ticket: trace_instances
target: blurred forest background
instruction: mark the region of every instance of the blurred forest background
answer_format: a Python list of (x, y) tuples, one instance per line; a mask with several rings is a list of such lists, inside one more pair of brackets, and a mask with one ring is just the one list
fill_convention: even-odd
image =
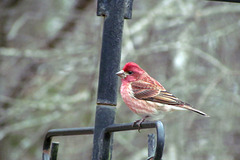
[[(165, 88), (181, 99), (191, 104), (210, 115), (209, 119), (190, 112), (173, 112), (166, 115), (162, 119), (166, 132), (166, 139), (163, 160), (239, 160), (240, 154), (240, 54), (240, 4), (190, 0), (134, 0), (132, 20), (126, 20), (124, 26), (121, 67), (128, 61), (135, 61), (152, 76), (161, 82)], [(96, 17), (96, 0), (2, 0), (0, 4), (0, 154), (0, 160), (40, 160), (44, 135), (49, 129), (94, 126), (96, 99), (96, 93), (98, 82), (98, 72), (103, 24), (103, 17)], [(118, 133), (114, 134), (114, 143), (113, 160), (144, 160), (147, 156), (147, 134), (155, 131), (143, 130), (139, 133), (135, 131)], [(53, 138), (60, 143), (58, 160), (67, 160), (91, 159), (93, 136), (75, 136), (73, 137)], [(140, 118), (128, 109), (119, 96), (116, 123), (128, 123)]]

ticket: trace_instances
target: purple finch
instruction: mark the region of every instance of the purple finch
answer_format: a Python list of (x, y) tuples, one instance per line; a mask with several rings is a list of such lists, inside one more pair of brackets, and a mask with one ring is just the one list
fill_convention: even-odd
[(177, 110), (189, 110), (197, 113), (204, 116), (208, 116), (207, 114), (201, 111), (194, 108), (189, 104), (182, 101), (169, 92), (155, 79), (148, 75), (148, 73), (141, 68), (134, 62), (128, 62), (123, 68), (122, 70), (116, 73), (121, 79), (122, 83), (121, 85), (120, 92), (124, 102), (129, 108), (133, 112), (141, 116), (143, 118), (133, 123), (140, 126), (143, 121), (148, 118), (152, 118), (158, 116), (160, 112), (167, 112)]

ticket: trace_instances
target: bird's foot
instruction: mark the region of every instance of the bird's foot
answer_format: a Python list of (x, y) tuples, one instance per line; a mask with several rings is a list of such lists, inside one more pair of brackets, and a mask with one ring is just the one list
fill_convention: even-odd
[(138, 126), (138, 131), (140, 134), (141, 125), (145, 120), (145, 118), (141, 118), (143, 119), (136, 120), (133, 124), (133, 126), (137, 126), (136, 125)]

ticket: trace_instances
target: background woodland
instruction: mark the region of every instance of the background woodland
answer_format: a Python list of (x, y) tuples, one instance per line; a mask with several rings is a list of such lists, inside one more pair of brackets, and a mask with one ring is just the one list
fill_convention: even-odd
[[(240, 154), (240, 54), (240, 4), (191, 0), (134, 0), (132, 20), (126, 20), (124, 26), (121, 68), (127, 61), (135, 61), (153, 77), (161, 82), (166, 89), (178, 97), (210, 115), (209, 119), (190, 112), (173, 112), (166, 115), (161, 119), (165, 127), (166, 134), (164, 154), (163, 160), (239, 160)], [(96, 17), (96, 0), (11, 0), (7, 1), (0, 1), (0, 160), (40, 160), (44, 135), (49, 129), (94, 126), (97, 87), (98, 83), (98, 71), (101, 47), (101, 40), (103, 25), (103, 17)], [(139, 133), (134, 131), (118, 133), (114, 134), (114, 143), (113, 160), (144, 160), (147, 156), (147, 134), (155, 131), (143, 130)], [(58, 160), (67, 160), (91, 159), (93, 136), (75, 136), (73, 137), (60, 137), (53, 139), (60, 142)], [(128, 109), (119, 96), (116, 117), (116, 123), (128, 123), (140, 118)]]

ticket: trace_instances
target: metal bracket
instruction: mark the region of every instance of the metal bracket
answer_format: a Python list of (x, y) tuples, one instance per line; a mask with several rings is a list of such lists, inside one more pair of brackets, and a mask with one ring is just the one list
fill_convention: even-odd
[[(107, 127), (103, 130), (100, 138), (99, 141), (100, 146), (98, 160), (105, 160), (109, 158), (109, 148), (105, 146), (107, 146), (110, 140), (111, 134), (114, 132), (126, 131), (133, 130), (138, 130), (138, 126), (133, 126), (133, 123), (128, 123), (124, 124), (114, 124)], [(154, 160), (161, 160), (163, 152), (164, 144), (164, 137), (165, 137), (163, 125), (161, 121), (157, 121), (155, 122), (143, 122), (141, 125), (141, 129), (156, 128), (156, 133), (157, 137), (156, 144), (155, 153), (153, 157), (154, 157)]]
[(93, 134), (94, 132), (94, 127), (87, 127), (83, 128), (79, 128), (59, 129), (53, 129), (48, 131), (45, 137), (43, 147), (42, 160), (50, 160), (50, 157), (51, 159), (53, 153), (56, 154), (58, 153), (52, 151), (50, 156), (50, 147), (52, 143), (52, 137), (59, 136), (63, 136), (78, 135), (82, 135)]

